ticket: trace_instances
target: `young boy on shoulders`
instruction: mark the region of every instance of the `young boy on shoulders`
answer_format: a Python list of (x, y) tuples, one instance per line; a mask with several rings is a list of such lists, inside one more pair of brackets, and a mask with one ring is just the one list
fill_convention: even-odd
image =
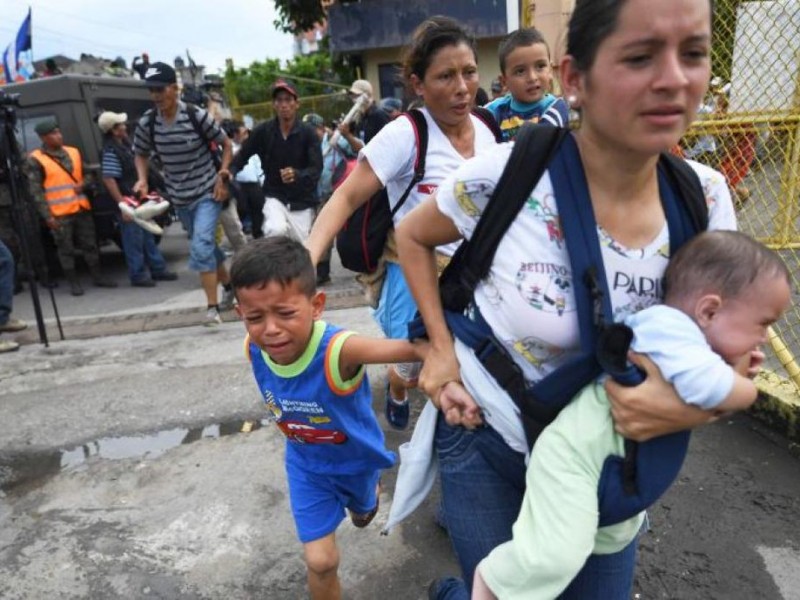
[[(766, 331), (787, 309), (791, 299), (789, 271), (777, 254), (739, 232), (718, 230), (700, 234), (681, 247), (671, 260), (665, 274), (665, 302), (629, 316), (625, 321), (635, 334), (630, 349), (648, 355), (684, 401), (705, 410), (723, 413), (748, 408), (757, 398), (757, 389), (749, 377), (764, 357), (757, 348), (766, 342)], [(527, 485), (520, 514), (513, 528), (513, 539), (495, 548), (476, 568), (472, 600), (487, 600), (492, 598), (533, 600), (559, 597), (592, 553), (616, 553), (629, 545), (640, 529), (644, 512), (614, 525), (598, 527), (598, 488), (606, 458), (610, 455), (624, 456), (624, 438), (615, 432), (608, 399), (601, 383), (588, 385), (539, 436), (531, 455), (526, 477)]]
[(254, 240), (236, 254), (229, 273), (238, 302), (236, 309), (247, 330), (246, 348), (261, 394), (279, 429), (287, 436), (285, 458), (292, 511), (307, 567), (311, 599), (340, 599), (341, 593), (338, 575), (339, 554), (334, 535), (347, 510), (354, 525), (365, 528), (377, 514), (380, 472), (394, 465), (395, 455), (384, 447), (384, 437), (372, 408), (372, 398), (364, 364), (421, 361), (422, 349), (404, 340), (366, 338), (321, 321), (326, 295), (315, 288), (316, 274), (305, 246), (289, 238), (280, 236)]
[(569, 108), (564, 100), (549, 93), (552, 87), (553, 77), (549, 48), (542, 34), (536, 28), (521, 28), (507, 35), (501, 42), (498, 50), (501, 74), (500, 81), (507, 88), (508, 93), (485, 106), (493, 113), (503, 133), (503, 141), (513, 140), (525, 122), (546, 122), (558, 127), (567, 127), (569, 120)]

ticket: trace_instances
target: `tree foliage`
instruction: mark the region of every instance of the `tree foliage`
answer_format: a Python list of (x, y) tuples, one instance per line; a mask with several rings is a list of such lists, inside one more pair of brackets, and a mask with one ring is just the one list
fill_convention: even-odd
[(285, 32), (292, 33), (297, 33), (311, 29), (315, 24), (324, 20), (325, 16), (320, 0), (274, 0), (278, 15), (278, 18), (274, 22), (275, 27)]
[(352, 81), (353, 77), (352, 68), (341, 62), (333, 60), (327, 49), (326, 40), (323, 40), (320, 51), (307, 55), (297, 56), (281, 65), (281, 60), (268, 58), (263, 61), (254, 61), (248, 68), (228, 68), (225, 74), (225, 83), (226, 93), (232, 98), (236, 98), (239, 104), (250, 104), (269, 101), (271, 96), (271, 87), (277, 78), (287, 79), (295, 86), (300, 97), (334, 93), (342, 88), (329, 84), (340, 84)]

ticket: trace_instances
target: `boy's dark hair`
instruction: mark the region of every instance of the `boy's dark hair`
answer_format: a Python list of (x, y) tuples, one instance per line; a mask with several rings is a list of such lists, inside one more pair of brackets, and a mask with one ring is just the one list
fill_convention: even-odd
[(301, 292), (311, 297), (316, 291), (316, 274), (307, 249), (299, 242), (286, 236), (271, 236), (251, 241), (234, 256), (230, 271), (230, 283), (235, 291), (242, 288), (258, 287), (262, 288), (272, 282), (277, 282), (285, 287), (295, 281)]
[(745, 234), (734, 231), (715, 230), (702, 233), (683, 245), (671, 259), (665, 273), (665, 296), (670, 299), (686, 297), (693, 294), (708, 292), (717, 293), (724, 298), (736, 298), (741, 294), (759, 278), (783, 276), (791, 286), (791, 277), (788, 269), (779, 255)]
[(498, 48), (499, 63), (501, 73), (505, 76), (505, 71), (506, 61), (511, 52), (520, 47), (525, 47), (540, 43), (545, 45), (549, 58), (550, 50), (541, 32), (535, 28), (532, 27), (528, 28), (520, 28), (510, 33), (500, 41)]

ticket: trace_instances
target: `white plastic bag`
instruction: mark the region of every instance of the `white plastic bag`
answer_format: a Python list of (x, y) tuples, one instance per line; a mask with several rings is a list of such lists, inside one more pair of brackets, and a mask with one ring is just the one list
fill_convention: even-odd
[(387, 522), (381, 533), (386, 534), (414, 511), (425, 499), (433, 487), (438, 470), (438, 465), (434, 449), (434, 437), (436, 429), (438, 410), (429, 399), (418, 418), (410, 441), (402, 444), (399, 448), (400, 464), (393, 497)]
[(285, 205), (275, 198), (266, 197), (263, 209), (264, 221), (262, 229), (264, 237), (283, 235), (288, 236), (302, 243), (304, 239), (301, 233), (295, 226)]

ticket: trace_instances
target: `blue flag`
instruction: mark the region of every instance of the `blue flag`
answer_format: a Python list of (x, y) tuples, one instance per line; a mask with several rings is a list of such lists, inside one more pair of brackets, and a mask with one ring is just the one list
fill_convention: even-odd
[(9, 44), (3, 53), (2, 60), (2, 70), (6, 83), (25, 81), (31, 78), (34, 73), (32, 54), (31, 11), (29, 8), (28, 14), (21, 26), (14, 41)]

